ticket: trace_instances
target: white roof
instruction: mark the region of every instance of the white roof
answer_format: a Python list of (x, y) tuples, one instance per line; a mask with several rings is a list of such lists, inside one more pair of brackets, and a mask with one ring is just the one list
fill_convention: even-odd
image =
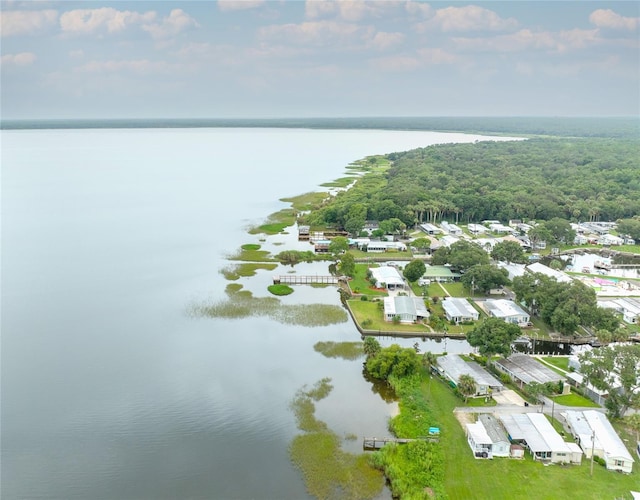
[(487, 299), (484, 303), (486, 309), (488, 309), (493, 316), (500, 318), (518, 317), (523, 316), (529, 317), (529, 314), (520, 307), (513, 301), (505, 299)]
[(453, 236), (449, 235), (446, 235), (441, 238), (440, 239), (441, 244), (445, 246), (449, 246), (456, 242), (460, 240), (458, 237)]
[(555, 278), (559, 282), (571, 282), (572, 278), (568, 275), (562, 272), (553, 269), (538, 262), (536, 262), (527, 266), (527, 270), (532, 273), (540, 273), (550, 277)]
[(587, 410), (582, 412), (590, 427), (595, 433), (596, 437), (601, 444), (606, 458), (619, 458), (633, 462), (633, 458), (607, 418), (603, 413), (593, 410)]
[(564, 380), (564, 377), (555, 372), (532, 357), (528, 355), (520, 353), (514, 353), (506, 359), (498, 359), (495, 363), (500, 365), (511, 373), (520, 380), (527, 384), (533, 382), (541, 383), (556, 382)]
[(395, 285), (404, 285), (404, 281), (398, 270), (396, 268), (389, 266), (371, 267), (371, 272), (373, 277), (377, 282)]
[(592, 440), (593, 432), (588, 422), (581, 411), (564, 411), (565, 418), (573, 431), (579, 439), (582, 446), (585, 451), (593, 449), (596, 450), (603, 450), (603, 445), (599, 442), (597, 435), (593, 443)]
[(468, 435), (472, 438), (475, 443), (482, 444), (494, 444), (490, 438), (481, 422), (478, 422), (472, 423), (468, 423), (466, 424)]
[(487, 229), (483, 225), (471, 223), (467, 226), (469, 230), (469, 231), (474, 232), (484, 233)]
[(479, 313), (475, 309), (466, 299), (462, 298), (446, 297), (441, 303), (444, 310), (450, 317), (479, 317)]
[(384, 297), (384, 306), (385, 314), (390, 314), (395, 315), (404, 313), (419, 316), (424, 318), (429, 317), (429, 313), (422, 298), (418, 297), (398, 296), (392, 297)]
[(527, 413), (521, 414), (501, 415), (500, 418), (505, 426), (512, 439), (518, 440), (523, 439), (527, 444), (533, 453), (543, 452), (566, 453), (570, 453), (571, 451), (567, 444), (555, 430), (547, 419), (543, 413)]
[(502, 262), (498, 262), (498, 267), (508, 270), (509, 276), (523, 276), (525, 273), (525, 266), (522, 264), (508, 263)]

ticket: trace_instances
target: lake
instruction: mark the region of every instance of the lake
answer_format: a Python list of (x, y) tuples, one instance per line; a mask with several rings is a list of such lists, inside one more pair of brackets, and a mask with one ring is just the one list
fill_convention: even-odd
[[(111, 499), (209, 498), (307, 498), (302, 478), (289, 461), (288, 446), (298, 431), (289, 405), (297, 390), (331, 376), (334, 391), (317, 405), (317, 415), (339, 435), (383, 435), (396, 404), (385, 402), (362, 376), (362, 360), (327, 359), (312, 349), (317, 341), (357, 341), (360, 335), (350, 321), (329, 327), (304, 328), (255, 317), (239, 320), (193, 318), (187, 312), (191, 304), (222, 300), (227, 282), (219, 271), (228, 264), (225, 256), (261, 237), (247, 234), (246, 228), (287, 205), (277, 199), (316, 190), (319, 184), (340, 177), (347, 164), (368, 155), (400, 151), (442, 142), (474, 142), (479, 136), (422, 132), (265, 129), (2, 130), (2, 498)], [(337, 291), (299, 286), (287, 301), (339, 303)], [(419, 341), (421, 350), (464, 352), (465, 341)], [(267, 296), (266, 285), (275, 271), (239, 281), (256, 295)], [(267, 245), (291, 242), (292, 234), (268, 238)], [(410, 347), (415, 340), (382, 339), (383, 346), (397, 341)], [(359, 451), (360, 440), (345, 443), (345, 449)]]

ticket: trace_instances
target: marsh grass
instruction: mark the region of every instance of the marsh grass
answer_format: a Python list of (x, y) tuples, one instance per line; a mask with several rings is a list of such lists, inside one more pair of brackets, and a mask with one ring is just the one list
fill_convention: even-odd
[(364, 355), (363, 344), (362, 342), (339, 342), (327, 341), (325, 342), (317, 342), (314, 346), (314, 350), (329, 358), (340, 358), (350, 360), (355, 360), (360, 358)]
[(295, 211), (293, 208), (286, 208), (270, 215), (267, 219), (265, 223), (259, 226), (250, 228), (248, 232), (251, 234), (259, 234), (263, 233), (269, 235), (281, 233), (285, 228), (294, 224), (296, 220)]
[(359, 178), (351, 175), (350, 177), (344, 177), (328, 182), (321, 184), (322, 187), (337, 188), (346, 188), (351, 184)]
[[(274, 260), (269, 251), (264, 250), (260, 250), (260, 245), (243, 245), (240, 250), (233, 254), (227, 255), (227, 260), (239, 261), (254, 262), (269, 262)], [(244, 248), (249, 247), (251, 248)]]
[(328, 428), (326, 424), (315, 417), (315, 402), (327, 397), (333, 387), (327, 377), (317, 382), (311, 390), (302, 387), (296, 394), (290, 406), (293, 411), (300, 429), (304, 434), (296, 436), (289, 447), (290, 456), (294, 465), (301, 470), (308, 492), (315, 497), (325, 499), (369, 499), (379, 495), (384, 483), (382, 473), (369, 465), (368, 457), (364, 454), (358, 455), (347, 453), (340, 449), (340, 438)]
[(250, 277), (256, 275), (258, 270), (269, 270), (271, 271), (277, 268), (277, 264), (249, 263), (242, 263), (224, 267), (219, 271), (228, 281), (235, 281), (242, 277)]
[(329, 194), (325, 192), (310, 192), (294, 197), (282, 198), (280, 201), (291, 203), (293, 208), (298, 211), (310, 211), (319, 208), (322, 204), (329, 196)]
[(349, 318), (346, 312), (341, 306), (324, 304), (282, 304), (277, 297), (254, 297), (252, 293), (236, 287), (231, 289), (227, 288), (228, 299), (211, 304), (205, 303), (193, 303), (187, 307), (187, 315), (194, 317), (206, 317), (232, 319), (237, 319), (260, 316), (265, 316), (284, 324), (313, 327), (324, 326), (346, 322)]
[(284, 296), (292, 294), (295, 290), (293, 288), (287, 285), (283, 284), (275, 284), (267, 287), (268, 291), (274, 295), (279, 296)]

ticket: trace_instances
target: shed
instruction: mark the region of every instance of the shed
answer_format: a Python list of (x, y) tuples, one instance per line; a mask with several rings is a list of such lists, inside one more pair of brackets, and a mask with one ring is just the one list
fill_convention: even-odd
[(511, 444), (510, 449), (510, 457), (513, 458), (524, 458), (524, 447), (518, 444)]

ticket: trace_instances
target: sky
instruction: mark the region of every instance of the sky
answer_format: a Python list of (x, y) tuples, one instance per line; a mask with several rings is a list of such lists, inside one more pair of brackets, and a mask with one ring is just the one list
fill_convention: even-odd
[(0, 117), (4, 119), (141, 118), (243, 118), (385, 116), (636, 116), (640, 115), (640, 1), (475, 1), (426, 2), (413, 0), (365, 1), (224, 0), (190, 1), (10, 1), (1, 1)]

